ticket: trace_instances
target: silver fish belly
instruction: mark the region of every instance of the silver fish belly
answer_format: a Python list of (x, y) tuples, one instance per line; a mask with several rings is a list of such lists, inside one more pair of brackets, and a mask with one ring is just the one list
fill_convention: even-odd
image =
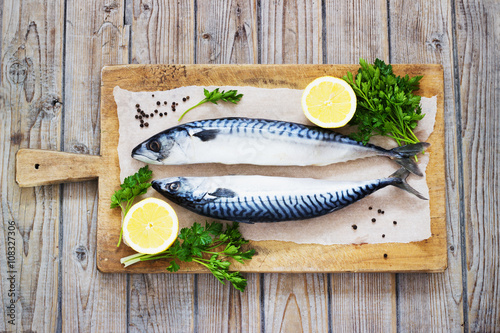
[(315, 179), (259, 176), (186, 177), (174, 177), (152, 181), (153, 188), (167, 198), (183, 207), (200, 215), (216, 219), (247, 223), (264, 222), (276, 222), (307, 219), (324, 215), (333, 212), (349, 205), (380, 189), (390, 185), (401, 188), (425, 200), (422, 195), (408, 185), (405, 180), (409, 172), (402, 168), (389, 177), (369, 181), (351, 182), (339, 182)]
[(320, 166), (378, 155), (389, 157), (413, 173), (422, 175), (412, 157), (416, 154), (423, 151), (429, 144), (421, 143), (400, 147), (389, 150), (370, 144), (364, 145), (343, 135), (325, 129), (288, 122), (262, 119), (242, 118), (219, 118), (221, 119), (202, 120), (184, 124), (168, 129), (153, 136), (133, 149), (132, 157), (146, 163), (155, 164), (172, 165), (206, 163), (243, 164), (286, 166), (291, 165), (297, 166), (316, 165)]

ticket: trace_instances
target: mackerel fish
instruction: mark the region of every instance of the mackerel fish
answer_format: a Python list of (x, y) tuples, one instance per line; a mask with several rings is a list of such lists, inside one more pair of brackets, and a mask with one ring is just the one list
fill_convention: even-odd
[(247, 223), (266, 222), (276, 222), (308, 219), (324, 215), (338, 210), (358, 201), (376, 191), (390, 185), (400, 188), (426, 200), (424, 196), (411, 187), (406, 181), (409, 171), (401, 167), (398, 171), (386, 178), (366, 181), (341, 182), (306, 178), (299, 178), (256, 176), (186, 177), (173, 177), (152, 181), (152, 187), (168, 199), (181, 206), (200, 215), (216, 219)]
[(386, 156), (416, 175), (423, 176), (412, 157), (423, 150), (430, 145), (424, 142), (394, 148), (389, 150), (370, 144), (364, 145), (343, 135), (325, 129), (289, 122), (261, 119), (232, 117), (215, 119), (195, 121), (170, 128), (151, 137), (134, 148), (132, 152), (132, 157), (145, 163), (165, 165), (175, 165), (205, 163), (244, 164), (286, 166), (292, 165), (297, 166), (316, 165), (320, 166), (373, 156)]

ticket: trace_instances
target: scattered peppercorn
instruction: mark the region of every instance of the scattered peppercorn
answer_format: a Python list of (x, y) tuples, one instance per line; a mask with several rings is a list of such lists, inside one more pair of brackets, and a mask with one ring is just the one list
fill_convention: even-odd
[(382, 238), (385, 238), (385, 234), (382, 234)]
[(140, 113), (141, 111), (141, 109), (137, 109), (137, 112)]
[(137, 115), (135, 115), (135, 119), (138, 119), (140, 117)]
[(190, 96), (186, 96), (186, 99), (189, 100)]
[(356, 230), (357, 229), (357, 225), (353, 224), (355, 225), (352, 225), (352, 229)]
[(182, 100), (184, 101), (182, 102), (187, 102), (185, 101), (187, 100), (185, 96)]
[(138, 104), (136, 104), (136, 108), (139, 108), (141, 106)]
[(153, 99), (155, 95), (153, 93), (152, 95)]
[(163, 113), (159, 113), (159, 116), (162, 117), (163, 117)]
[(150, 116), (153, 117), (154, 115), (154, 113), (151, 113)]
[(142, 129), (144, 126), (144, 124), (141, 123), (140, 126)]
[(144, 122), (143, 118), (142, 120), (141, 118), (140, 123), (143, 124)]
[(393, 224), (396, 225), (397, 225), (397, 221), (393, 221)]
[(384, 214), (385, 212), (386, 211), (381, 211), (381, 214)]
[(161, 103), (160, 101), (156, 101), (158, 102), (156, 103), (158, 106), (162, 104)]
[(147, 122), (143, 124), (145, 125), (144, 126), (148, 127), (149, 125), (149, 123)]
[(381, 213), (383, 211), (380, 209), (378, 209), (378, 213)]
[(158, 113), (158, 110), (156, 109), (153, 111), (156, 113)]
[(389, 256), (386, 254), (384, 254), (384, 258), (387, 258)]
[(164, 101), (164, 105), (167, 105), (167, 101)]
[(372, 210), (373, 208), (371, 206), (367, 209)]
[(374, 218), (373, 217), (371, 221), (373, 222), (376, 222), (376, 219)]

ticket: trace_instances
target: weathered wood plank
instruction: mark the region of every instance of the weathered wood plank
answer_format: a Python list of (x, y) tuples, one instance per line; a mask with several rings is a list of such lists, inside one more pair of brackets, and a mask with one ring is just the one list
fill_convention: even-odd
[(327, 63), (342, 64), (355, 64), (359, 63), (359, 58), (363, 58), (368, 61), (373, 61), (377, 57), (381, 59), (388, 60), (389, 50), (387, 15), (387, 8), (386, 1), (379, 0), (370, 2), (362, 1), (344, 2), (346, 1), (335, 0), (325, 2), (325, 20), (324, 24), (325, 28), (326, 49), (325, 50)]
[[(133, 58), (132, 63), (192, 63), (194, 59), (194, 8), (192, 0), (185, 0), (179, 1), (171, 0), (166, 2), (146, 1), (134, 1), (132, 5), (131, 19), (133, 32), (131, 45)], [(166, 274), (130, 274), (129, 305), (129, 327), (131, 332), (186, 332), (194, 330), (195, 320), (194, 308), (195, 300), (195, 279), (193, 274)]]
[[(100, 74), (102, 65), (128, 63), (128, 27), (123, 26), (123, 2), (98, 1), (68, 2), (65, 46), (66, 48), (65, 86), (64, 151), (77, 153), (100, 154), (100, 112), (99, 108)], [(62, 285), (62, 331), (111, 332), (125, 331), (127, 310), (126, 275), (120, 274), (101, 274), (96, 267), (97, 182), (88, 182), (63, 185), (63, 224)]]
[(227, 64), (244, 63), (257, 63), (257, 51), (256, 2), (251, 0), (216, 0), (212, 1), (198, 1), (196, 17), (197, 22), (196, 41), (195, 40), (197, 50), (195, 63), (223, 63)]
[(328, 274), (264, 274), (264, 284), (263, 288), (264, 306), (264, 327), (266, 332), (327, 332), (329, 327), (328, 318), (328, 294), (327, 290), (328, 280)]
[[(196, 55), (195, 63), (255, 63), (257, 59), (257, 23), (256, 2), (249, 0), (239, 0), (233, 1), (223, 0), (198, 2), (195, 17), (197, 30), (195, 34)], [(208, 274), (202, 274), (197, 276), (197, 313), (196, 324), (197, 328), (203, 331), (220, 331), (222, 326), (224, 331), (235, 332), (246, 331), (260, 332), (260, 284), (259, 274), (246, 274), (248, 281), (247, 289), (243, 295), (229, 284), (222, 285), (212, 276)]]
[(498, 332), (500, 328), (500, 293), (498, 288), (500, 277), (498, 273), (500, 266), (498, 236), (500, 232), (499, 205), (500, 205), (498, 168), (500, 164), (500, 143), (498, 136), (500, 129), (500, 97), (498, 93), (500, 78), (498, 55), (500, 51), (500, 3), (496, 1), (455, 1), (458, 70), (460, 79), (460, 117), (461, 121), (464, 191), (464, 216), (466, 228), (468, 324), (470, 332)]
[(264, 0), (260, 2), (260, 34), (259, 38), (261, 63), (266, 64), (318, 64), (322, 63), (322, 41), (321, 6), (318, 1), (276, 1)]
[[(387, 16), (386, 1), (357, 1), (350, 3), (339, 1), (328, 1), (325, 7), (326, 14), (324, 23), (326, 32), (326, 59), (328, 63), (358, 63), (360, 57), (370, 62), (377, 58), (388, 61), (389, 55)], [(332, 326), (334, 331), (359, 331), (363, 330), (385, 332), (394, 328), (396, 321), (396, 308), (394, 303), (396, 286), (393, 274), (368, 274), (346, 273), (346, 274), (331, 274), (331, 310)]]
[[(297, 3), (289, 1), (266, 1), (261, 1), (259, 10), (260, 24), (260, 55), (261, 63), (268, 64), (322, 63), (321, 25), (321, 3), (315, 2), (301, 1)], [(306, 331), (311, 332), (323, 332), (328, 331), (328, 309), (327, 274), (264, 274), (262, 286), (264, 303), (262, 308), (264, 330), (271, 332), (279, 331), (288, 332)]]
[(141, 1), (135, 0), (132, 5), (132, 56), (131, 63), (150, 64), (172, 64), (193, 63), (194, 59), (194, 11), (193, 0), (184, 0), (178, 1), (172, 0), (159, 2), (150, 0), (146, 1)]
[(15, 155), (18, 149), (28, 147), (33, 148), (58, 149), (61, 143), (60, 128), (61, 120), (63, 15), (64, 11), (64, 1), (55, 0), (18, 2), (9, 0), (0, 2), (2, 19), (0, 98), (0, 166), (1, 200), (0, 255), (0, 302), (2, 309), (0, 316), (0, 331), (16, 332), (37, 331), (55, 331), (57, 326), (58, 256), (60, 192), (58, 186), (46, 186), (24, 189), (20, 189), (15, 182)]
[(192, 274), (130, 274), (129, 306), (130, 310), (129, 319), (129, 332), (192, 332), (194, 329), (194, 279)]
[[(390, 1), (389, 6), (390, 10), (391, 52), (393, 63), (442, 63), (444, 70), (445, 98), (444, 102), (445, 136), (447, 211), (447, 231), (449, 247), (448, 256), (448, 270), (442, 274), (398, 274), (398, 295), (399, 329), (406, 331), (416, 330), (435, 331), (461, 331), (463, 306), (462, 299), (462, 277), (460, 227), (460, 204), (458, 163), (457, 158), (456, 115), (454, 105), (454, 83), (451, 19), (451, 8), (448, 1), (431, 2), (422, 0), (409, 2)], [(423, 15), (414, 15), (419, 12)]]

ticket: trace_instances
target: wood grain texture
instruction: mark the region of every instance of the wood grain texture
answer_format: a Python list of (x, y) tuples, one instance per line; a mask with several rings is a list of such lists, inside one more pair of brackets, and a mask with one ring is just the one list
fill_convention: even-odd
[(328, 332), (328, 311), (327, 274), (264, 274), (264, 307), (263, 311), (264, 315), (265, 331), (270, 332)]
[(334, 274), (332, 281), (331, 292), (332, 324), (333, 332), (396, 332), (395, 301), (395, 274), (364, 274), (346, 273), (344, 274)]
[(325, 41), (326, 47), (325, 51), (327, 63), (340, 64), (355, 64), (359, 63), (359, 58), (363, 58), (371, 63), (378, 57), (384, 60), (388, 60), (388, 53), (389, 44), (388, 40), (387, 7), (386, 1), (379, 0), (366, 2), (367, 1), (352, 1), (348, 2), (340, 0), (325, 1), (325, 22), (323, 23), (325, 27)]
[(131, 63), (184, 64), (193, 63), (194, 59), (194, 11), (193, 0), (180, 0), (156, 1), (150, 0), (144, 1), (140, 0), (136, 0), (132, 2), (132, 55)]
[[(451, 7), (448, 1), (429, 2), (421, 0), (409, 2), (392, 1), (389, 3), (391, 22), (391, 63), (439, 63), (443, 64), (445, 97), (444, 102), (446, 171), (448, 268), (443, 274), (421, 274), (417, 275), (403, 274), (397, 276), (398, 290), (399, 330), (422, 329), (428, 331), (461, 331), (463, 307), (462, 298), (462, 279), (460, 222), (460, 202), (458, 164), (462, 161), (457, 161), (456, 113), (454, 101), (455, 93), (453, 85), (454, 80), (453, 69), (452, 34), (450, 24)], [(418, 16), (413, 13), (423, 13)]]
[(277, 1), (265, 0), (260, 2), (260, 33), (259, 37), (260, 45), (260, 55), (261, 63), (266, 64), (318, 64), (322, 62), (322, 34), (321, 5), (320, 1)]
[[(128, 63), (128, 28), (123, 25), (123, 2), (117, 1), (111, 2), (97, 0), (67, 3), (65, 88), (64, 151), (75, 153), (98, 155), (100, 151), (100, 133), (106, 129), (101, 128), (99, 101), (100, 74), (102, 65)], [(76, 183), (63, 186), (63, 225), (62, 272), (61, 327), (62, 331), (109, 332), (125, 331), (127, 327), (126, 317), (127, 313), (126, 275), (101, 274), (96, 268), (97, 222), (98, 211), (103, 208), (98, 206), (98, 183), (94, 182)]]
[[(0, 257), (0, 304), (2, 308), (0, 315), (0, 332), (55, 331), (57, 326), (58, 264), (58, 254), (60, 193), (59, 186), (46, 186), (24, 189), (20, 189), (15, 182), (15, 154), (20, 147), (57, 150), (60, 146), (61, 115), (63, 15), (64, 1), (2, 1), (2, 21), (0, 96), (0, 168), (1, 198)], [(12, 312), (6, 309), (13, 304)]]
[[(262, 64), (285, 64), (322, 63), (321, 22), (321, 4), (317, 1), (261, 1), (259, 10), (260, 20), (260, 52), (259, 56)], [(329, 324), (328, 317), (328, 274), (323, 273), (311, 274), (297, 273), (295, 274), (263, 274), (262, 285), (264, 304), (262, 309), (264, 330), (270, 332), (278, 331), (289, 332), (307, 331), (312, 332), (328, 331)]]
[[(257, 22), (256, 1), (248, 0), (217, 0), (215, 1), (198, 1), (195, 19), (197, 24), (196, 39), (196, 63), (241, 64), (257, 62)], [(245, 274), (248, 280), (247, 291), (243, 294), (234, 289), (230, 284), (223, 285), (210, 274), (202, 274), (197, 277), (197, 303), (198, 309), (197, 328), (203, 332), (214, 332), (218, 331), (235, 332), (260, 332), (260, 279), (258, 274)]]
[[(133, 8), (131, 17), (133, 34), (132, 35), (131, 52), (133, 56), (132, 63), (192, 63), (194, 59), (194, 5), (193, 0), (145, 1), (140, 0), (132, 3)], [(195, 278), (193, 274), (168, 274), (165, 270), (165, 264), (163, 274), (130, 274), (129, 279), (129, 328), (131, 332), (189, 332), (195, 329), (196, 319), (194, 306), (197, 301)]]
[(213, 1), (198, 1), (196, 17), (197, 26), (196, 37), (196, 47), (197, 51), (195, 63), (230, 64), (257, 63), (256, 2), (251, 0), (215, 0)]
[[(325, 5), (325, 28), (326, 62), (331, 63), (359, 63), (359, 58), (363, 58), (368, 61), (372, 61), (377, 58), (389, 61), (388, 43), (387, 9), (385, 1), (374, 1), (370, 2), (362, 1), (349, 2), (341, 1), (328, 1)], [(396, 307), (394, 301), (396, 294), (396, 286), (394, 274), (367, 274), (345, 273), (343, 274), (331, 274), (331, 310), (332, 326), (335, 331), (375, 331), (382, 332), (391, 330), (396, 322)]]
[(193, 332), (195, 323), (194, 297), (197, 296), (193, 293), (194, 287), (194, 280), (193, 275), (185, 274), (134, 274), (130, 276), (129, 309), (130, 307), (128, 332)]
[(500, 143), (498, 134), (500, 130), (500, 97), (498, 93), (500, 86), (499, 58), (500, 46), (500, 3), (496, 1), (455, 1), (458, 70), (460, 81), (460, 105), (461, 135), (463, 162), (464, 199), (464, 216), (466, 228), (467, 265), (466, 269), (467, 285), (468, 323), (471, 332), (500, 332), (500, 293), (498, 287), (500, 283), (499, 271), (500, 267), (500, 246), (498, 236), (500, 232), (499, 205), (500, 205), (498, 168), (500, 164)]

